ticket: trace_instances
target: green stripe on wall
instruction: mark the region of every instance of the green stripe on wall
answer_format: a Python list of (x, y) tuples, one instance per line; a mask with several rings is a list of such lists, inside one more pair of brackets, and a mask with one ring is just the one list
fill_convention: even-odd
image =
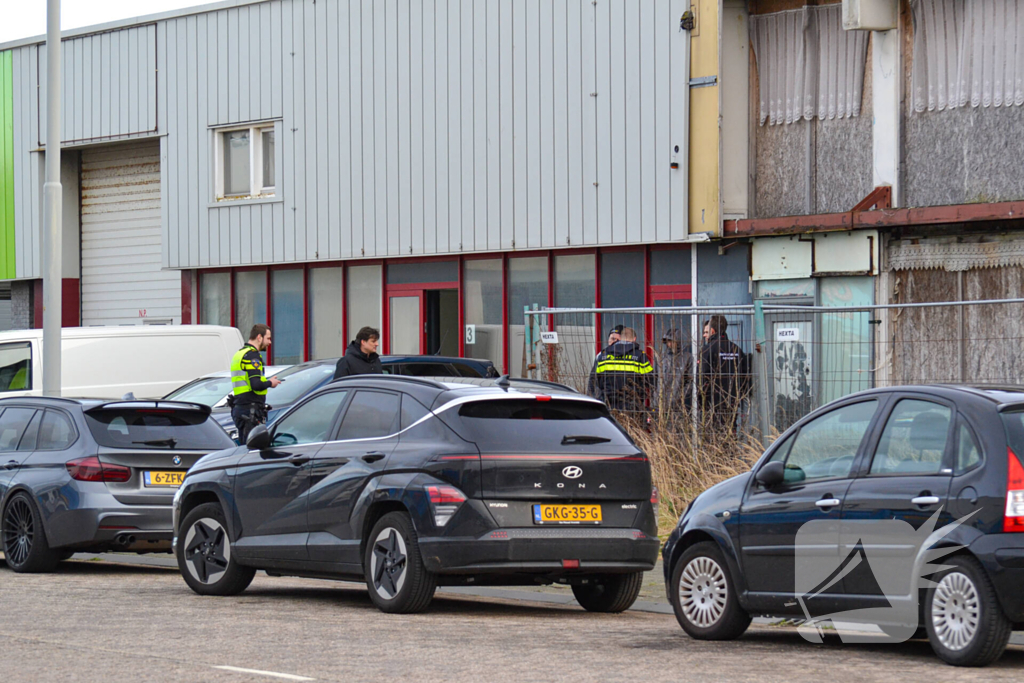
[(16, 277), (15, 238), (14, 138), (13, 125), (13, 51), (0, 52), (0, 279), (11, 279)]

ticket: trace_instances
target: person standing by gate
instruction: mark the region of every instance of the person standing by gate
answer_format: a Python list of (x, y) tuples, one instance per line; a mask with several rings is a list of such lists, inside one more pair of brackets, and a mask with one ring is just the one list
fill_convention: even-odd
[(701, 406), (705, 423), (717, 426), (729, 425), (731, 429), (734, 425), (741, 398), (738, 377), (745, 359), (741, 348), (729, 339), (726, 332), (728, 324), (724, 315), (713, 315), (707, 321), (704, 328), (705, 343), (702, 348), (699, 361), (699, 371), (701, 379)]
[(251, 330), (248, 341), (233, 357), (231, 367), (232, 391), (229, 401), (235, 426), (238, 431), (239, 442), (245, 444), (249, 433), (254, 427), (265, 422), (267, 417), (266, 394), (268, 389), (279, 385), (281, 381), (275, 377), (264, 378), (264, 366), (261, 352), (266, 351), (271, 346), (271, 330), (266, 324), (255, 324)]
[(636, 413), (645, 411), (647, 399), (654, 386), (654, 369), (649, 359), (636, 340), (636, 331), (626, 326), (621, 332), (621, 339), (606, 347), (598, 356), (594, 363), (588, 383), (588, 394), (606, 402), (611, 409)]
[(374, 374), (383, 374), (382, 364), (379, 356), (376, 352), (379, 344), (380, 332), (374, 328), (366, 326), (360, 329), (355, 338), (349, 345), (344, 356), (338, 361), (333, 379), (336, 380), (343, 377), (355, 375)]

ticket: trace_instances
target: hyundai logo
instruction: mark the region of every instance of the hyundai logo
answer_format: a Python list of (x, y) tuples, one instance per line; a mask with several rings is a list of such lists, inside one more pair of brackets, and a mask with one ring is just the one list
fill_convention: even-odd
[(569, 466), (562, 469), (562, 474), (565, 478), (572, 479), (576, 479), (582, 476), (582, 469), (577, 466)]
[(172, 459), (173, 464), (177, 466), (181, 464), (181, 457), (177, 455), (174, 455)]

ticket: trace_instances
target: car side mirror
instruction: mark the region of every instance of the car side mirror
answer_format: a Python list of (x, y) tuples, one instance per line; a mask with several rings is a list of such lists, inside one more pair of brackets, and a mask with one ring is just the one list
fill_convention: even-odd
[(272, 441), (270, 432), (265, 425), (258, 425), (252, 429), (247, 438), (246, 445), (251, 450), (263, 450), (269, 447)]
[(768, 463), (759, 470), (756, 475), (756, 480), (764, 487), (770, 489), (782, 483), (785, 479), (785, 466), (783, 462), (776, 461)]

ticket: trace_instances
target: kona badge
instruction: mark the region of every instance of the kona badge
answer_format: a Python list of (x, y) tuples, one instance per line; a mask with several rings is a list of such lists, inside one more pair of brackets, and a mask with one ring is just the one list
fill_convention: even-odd
[(576, 479), (582, 476), (582, 469), (577, 466), (569, 466), (562, 469), (562, 474), (565, 478), (572, 479)]

